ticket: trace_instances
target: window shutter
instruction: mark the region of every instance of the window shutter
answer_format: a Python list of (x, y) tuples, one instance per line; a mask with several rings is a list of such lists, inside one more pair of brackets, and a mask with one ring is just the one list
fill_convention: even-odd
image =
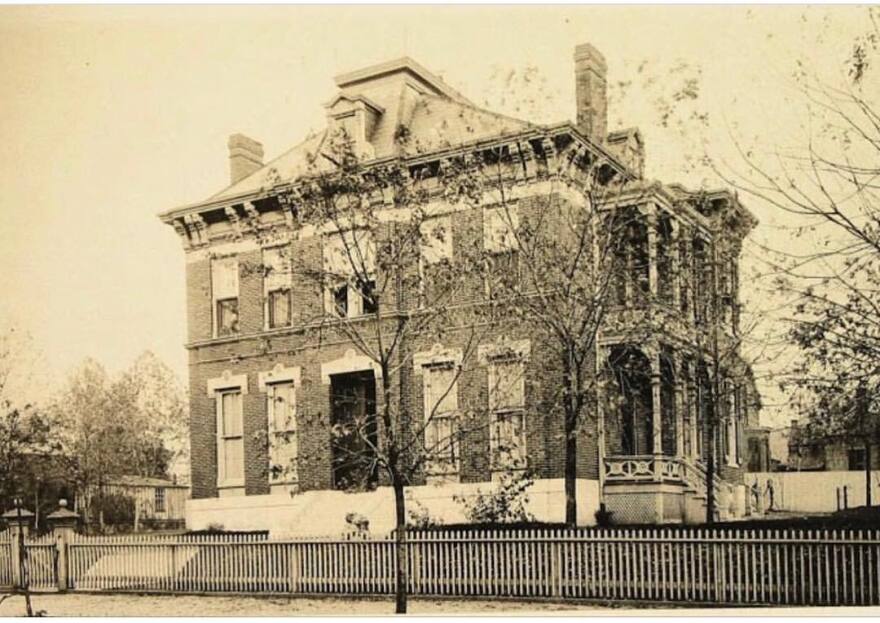
[(239, 276), (238, 263), (236, 258), (221, 258), (212, 261), (212, 284), (213, 296), (215, 300), (238, 297), (239, 293)]

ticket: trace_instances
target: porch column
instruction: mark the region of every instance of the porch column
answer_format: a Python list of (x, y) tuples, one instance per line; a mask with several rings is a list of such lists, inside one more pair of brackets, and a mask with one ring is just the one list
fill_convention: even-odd
[(686, 320), (691, 323), (696, 322), (696, 302), (695, 297), (696, 287), (695, 278), (692, 269), (694, 258), (693, 240), (690, 229), (687, 229), (679, 233), (684, 236), (685, 242), (686, 265), (682, 267), (682, 271), (687, 271), (688, 297), (688, 306), (686, 310)]
[(670, 243), (671, 247), (670, 251), (671, 261), (671, 274), (672, 296), (673, 307), (676, 311), (680, 310), (680, 290), (683, 276), (682, 275), (681, 259), (679, 251), (679, 237), (681, 226), (675, 219), (670, 219), (672, 229)]
[(697, 460), (699, 452), (699, 445), (698, 435), (700, 434), (698, 428), (698, 412), (696, 380), (696, 371), (695, 366), (691, 360), (687, 363), (689, 370), (689, 377), (690, 381), (688, 387), (687, 397), (690, 420), (689, 424), (691, 433), (690, 436), (690, 447), (688, 451), (692, 460)]
[(653, 450), (653, 455), (662, 455), (662, 415), (661, 392), (661, 379), (659, 353), (659, 349), (650, 352), (651, 372), (652, 408), (652, 428)]
[(649, 290), (651, 299), (656, 299), (658, 295), (657, 247), (657, 233), (656, 229), (657, 221), (656, 214), (654, 206), (649, 206), (649, 210), (646, 216), (647, 226), (648, 255), (649, 263)]
[(684, 443), (684, 419), (683, 415), (684, 405), (683, 362), (677, 366), (674, 390), (674, 398), (675, 437), (676, 447), (675, 453), (677, 457), (683, 457), (685, 452)]

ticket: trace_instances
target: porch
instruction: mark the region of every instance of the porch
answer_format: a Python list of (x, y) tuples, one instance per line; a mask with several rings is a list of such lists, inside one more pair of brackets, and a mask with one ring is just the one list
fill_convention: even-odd
[[(708, 443), (714, 444), (716, 465), (724, 465), (729, 476), (740, 468), (741, 411), (738, 390), (733, 382), (725, 378), (723, 396), (716, 407), (712, 398), (708, 365), (695, 353), (684, 349), (677, 350), (649, 341), (642, 349), (625, 343), (606, 346), (603, 353), (604, 377), (601, 405), (601, 483), (606, 509), (613, 513), (611, 520), (618, 524), (699, 523), (705, 522), (708, 481), (706, 465)], [(745, 489), (740, 484), (723, 480), (717, 470), (713, 480), (716, 499), (716, 519), (727, 519), (745, 515)], [(711, 439), (707, 423), (717, 416), (719, 423)]]

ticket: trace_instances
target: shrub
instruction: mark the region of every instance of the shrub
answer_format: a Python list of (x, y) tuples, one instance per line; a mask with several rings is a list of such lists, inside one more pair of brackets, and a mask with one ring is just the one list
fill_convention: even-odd
[(524, 473), (514, 475), (505, 473), (501, 478), (495, 491), (484, 493), (479, 489), (473, 499), (457, 495), (452, 498), (463, 507), (465, 515), (469, 522), (480, 523), (503, 523), (526, 522), (534, 521), (533, 517), (526, 509), (529, 499), (527, 491), (534, 484), (534, 480), (530, 474)]
[(90, 511), (92, 522), (100, 523), (102, 515), (104, 525), (119, 528), (132, 526), (134, 522), (135, 508), (135, 500), (127, 495), (116, 493), (104, 493), (96, 496), (91, 500)]

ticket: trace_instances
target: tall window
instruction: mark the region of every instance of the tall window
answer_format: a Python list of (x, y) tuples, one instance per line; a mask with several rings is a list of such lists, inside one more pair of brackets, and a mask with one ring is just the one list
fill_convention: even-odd
[(297, 431), (295, 389), (293, 382), (282, 382), (267, 385), (267, 403), (270, 464), (270, 483), (275, 484), (297, 482), (297, 470), (298, 442), (296, 436)]
[(325, 309), (328, 313), (341, 317), (355, 317), (376, 312), (375, 249), (370, 233), (365, 230), (349, 230), (344, 232), (331, 234), (324, 237), (323, 246), (323, 262), (325, 274)]
[(486, 294), (491, 297), (503, 296), (504, 291), (518, 285), (519, 275), (519, 264), (515, 237), (519, 224), (517, 205), (504, 207), (488, 208), (484, 209), (484, 249), (489, 253), (488, 280), (486, 287)]
[(492, 469), (519, 469), (527, 467), (525, 416), (524, 381), (524, 366), (521, 360), (500, 360), (489, 363), (489, 407), (492, 414), (492, 425), (490, 434)]
[(218, 448), (218, 486), (244, 486), (244, 450), (242, 416), (242, 395), (240, 390), (218, 391), (216, 400), (217, 408)]
[(449, 276), (444, 270), (444, 265), (452, 260), (453, 254), (453, 248), (451, 220), (447, 215), (423, 221), (420, 225), (420, 297), (423, 305), (430, 301), (433, 305), (437, 303), (437, 296), (442, 294), (442, 280), (445, 275), (448, 280)]
[(427, 365), (423, 369), (425, 433), (425, 446), (430, 455), (427, 467), (430, 473), (450, 473), (458, 471), (458, 452), (456, 434), (456, 417), (458, 402), (457, 371), (452, 363)]
[(214, 314), (214, 335), (220, 337), (239, 333), (239, 270), (236, 258), (222, 258), (213, 260), (211, 265), (212, 295)]
[(484, 249), (491, 253), (503, 253), (516, 249), (515, 233), (519, 226), (519, 220), (517, 206), (513, 205), (484, 209)]
[(264, 290), (266, 327), (270, 329), (289, 326), (291, 322), (291, 277), (290, 260), (287, 248), (277, 247), (263, 250), (264, 281)]

